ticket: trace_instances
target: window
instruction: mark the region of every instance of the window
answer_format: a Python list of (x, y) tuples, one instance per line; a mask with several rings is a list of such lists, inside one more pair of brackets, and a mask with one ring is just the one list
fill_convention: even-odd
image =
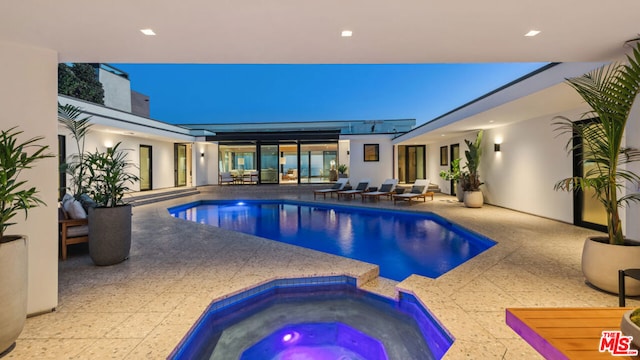
[(379, 144), (364, 144), (364, 160), (365, 162), (370, 161), (379, 161)]
[(440, 147), (440, 164), (441, 166), (445, 166), (448, 165), (448, 151), (447, 146), (444, 146)]

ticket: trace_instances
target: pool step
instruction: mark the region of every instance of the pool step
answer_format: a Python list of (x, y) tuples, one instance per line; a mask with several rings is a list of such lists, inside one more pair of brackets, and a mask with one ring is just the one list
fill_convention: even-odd
[(148, 192), (142, 192), (136, 193), (130, 197), (125, 200), (130, 203), (134, 206), (138, 206), (182, 197), (200, 194), (200, 191), (195, 188), (182, 188), (178, 189), (174, 188), (163, 190), (159, 190)]
[(381, 277), (377, 277), (366, 283), (361, 286), (361, 289), (369, 292), (374, 293), (387, 298), (395, 300), (398, 300), (398, 293), (396, 289), (396, 285), (400, 282), (389, 279)]

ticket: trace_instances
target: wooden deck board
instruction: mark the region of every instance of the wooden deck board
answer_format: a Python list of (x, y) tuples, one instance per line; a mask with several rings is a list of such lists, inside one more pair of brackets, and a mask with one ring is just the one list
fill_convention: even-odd
[(541, 354), (549, 359), (640, 359), (640, 357), (618, 356), (613, 356), (608, 352), (598, 352), (602, 331), (609, 330), (619, 330), (621, 316), (631, 308), (531, 308), (521, 309), (513, 308), (506, 310), (506, 321), (509, 326)]

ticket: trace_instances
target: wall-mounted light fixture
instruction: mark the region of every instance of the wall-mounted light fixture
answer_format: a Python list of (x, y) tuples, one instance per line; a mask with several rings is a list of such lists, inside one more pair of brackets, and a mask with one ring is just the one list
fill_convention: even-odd
[(205, 153), (203, 152), (201, 152), (201, 157), (204, 157), (205, 155)]
[(497, 152), (501, 152), (501, 145), (502, 144), (496, 143), (494, 145), (494, 151)]

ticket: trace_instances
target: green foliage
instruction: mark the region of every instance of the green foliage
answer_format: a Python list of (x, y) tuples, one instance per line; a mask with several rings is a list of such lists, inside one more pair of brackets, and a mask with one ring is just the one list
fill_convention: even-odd
[(640, 326), (640, 308), (636, 308), (630, 315), (630, 319), (636, 326)]
[(118, 205), (124, 204), (122, 199), (125, 192), (130, 190), (126, 183), (132, 183), (139, 180), (137, 176), (128, 172), (127, 169), (133, 165), (126, 159), (127, 155), (125, 151), (117, 149), (121, 144), (119, 141), (114, 147), (108, 148), (106, 152), (95, 151), (86, 155), (85, 161), (89, 174), (87, 187), (89, 194), (100, 207), (114, 207)]
[[(640, 201), (640, 193), (631, 193), (618, 198), (618, 191), (623, 189), (626, 181), (634, 190), (640, 183), (640, 177), (634, 173), (618, 166), (627, 164), (640, 160), (640, 153), (639, 149), (622, 146), (626, 126), (631, 110), (640, 90), (640, 49), (637, 43), (631, 56), (627, 56), (628, 64), (614, 63), (594, 70), (580, 77), (567, 79), (568, 84), (573, 87), (592, 109), (581, 116), (585, 119), (593, 119), (593, 121), (576, 123), (565, 117), (555, 117), (558, 121), (554, 123), (558, 132), (571, 135), (566, 147), (568, 152), (578, 151), (582, 150), (583, 164), (589, 164), (589, 169), (584, 175), (563, 179), (556, 183), (554, 189), (568, 191), (593, 189), (596, 197), (606, 209), (609, 240), (609, 244), (624, 245), (621, 219), (619, 215), (619, 208), (631, 202)], [(582, 139), (582, 149), (573, 145), (575, 138)]]
[(461, 177), (460, 163), (461, 159), (459, 158), (451, 161), (451, 170), (447, 171), (444, 170), (440, 171), (440, 177), (443, 179), (448, 181), (453, 180), (459, 180)]
[(39, 198), (37, 189), (34, 187), (26, 187), (27, 180), (20, 180), (19, 177), (22, 170), (32, 168), (35, 162), (41, 159), (54, 156), (45, 152), (49, 147), (36, 144), (44, 137), (34, 137), (23, 142), (18, 141), (18, 136), (24, 132), (16, 130), (17, 126), (9, 129), (0, 131), (0, 173), (0, 238), (4, 236), (5, 230), (11, 225), (15, 224), (15, 222), (8, 222), (19, 212), (24, 210), (25, 220), (28, 215), (28, 210), (39, 205), (45, 203)]
[(94, 67), (90, 64), (82, 63), (74, 63), (72, 67), (62, 63), (58, 65), (58, 94), (66, 95), (99, 104), (104, 104), (104, 90), (102, 85), (97, 78)]
[(87, 116), (83, 118), (79, 118), (82, 113), (81, 108), (68, 104), (64, 106), (58, 103), (58, 121), (63, 124), (71, 134), (76, 143), (77, 153), (70, 156), (66, 159), (61, 169), (63, 171), (70, 175), (72, 179), (71, 190), (77, 200), (81, 194), (86, 193), (86, 181), (85, 177), (86, 171), (86, 167), (84, 161), (85, 137), (90, 131), (92, 125), (90, 122), (91, 116)]
[(479, 187), (483, 184), (480, 180), (478, 170), (482, 153), (481, 143), (483, 135), (483, 131), (480, 129), (474, 142), (465, 139), (465, 142), (468, 148), (465, 152), (465, 157), (468, 163), (464, 166), (467, 171), (461, 173), (461, 183), (464, 191), (479, 191)]
[(344, 174), (348, 170), (348, 166), (345, 164), (339, 164), (337, 168), (337, 169), (340, 174)]

